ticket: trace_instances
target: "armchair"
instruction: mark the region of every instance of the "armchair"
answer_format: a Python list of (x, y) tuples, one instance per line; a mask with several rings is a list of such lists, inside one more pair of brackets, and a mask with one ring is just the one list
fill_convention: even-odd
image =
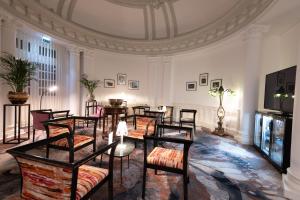
[[(94, 117), (87, 117), (71, 116), (73, 117), (55, 119), (44, 122), (44, 124), (47, 134), (47, 139), (66, 133), (67, 133), (66, 137), (51, 143), (47, 144), (46, 158), (49, 158), (49, 152), (50, 148), (58, 149), (60, 150), (69, 151), (69, 161), (72, 162), (74, 161), (74, 152), (92, 144), (94, 153), (96, 149), (96, 130), (98, 118)], [(84, 120), (92, 121), (93, 127), (90, 129), (82, 129), (82, 127), (76, 127), (76, 121), (81, 121)], [(93, 133), (85, 134), (80, 134), (83, 132), (88, 132), (90, 131)]]
[[(17, 160), (21, 175), (21, 193), (20, 195), (22, 199), (49, 200), (63, 199), (76, 200), (87, 199), (105, 183), (108, 182), (108, 199), (113, 200), (113, 155), (118, 142), (115, 142), (100, 149), (96, 152), (79, 161), (72, 163), (54, 160), (30, 154), (28, 151), (46, 145), (64, 137), (64, 134), (57, 136), (14, 148), (7, 151), (9, 153)], [(87, 165), (87, 162), (93, 159), (99, 155), (105, 152), (111, 148), (111, 152), (109, 159), (109, 165), (108, 169)]]
[(45, 126), (44, 128), (43, 122), (57, 117), (68, 117), (69, 113), (69, 110), (57, 111), (52, 112), (52, 109), (44, 109), (42, 110), (31, 110), (30, 112), (32, 116), (33, 122), (33, 143), (35, 140), (35, 132), (36, 130), (40, 130), (45, 131)]
[(146, 135), (154, 135), (156, 130), (156, 123), (157, 121), (155, 117), (140, 115), (135, 115), (134, 118), (135, 118), (134, 121), (136, 121), (135, 125), (133, 130), (128, 130), (128, 135), (126, 136), (123, 137), (129, 139), (136, 141), (143, 141), (143, 136)]
[[(160, 137), (150, 136), (144, 135), (144, 159), (143, 182), (143, 186), (142, 197), (144, 200), (145, 196), (146, 180), (147, 168), (154, 169), (156, 174), (157, 170), (161, 170), (175, 173), (183, 175), (183, 180), (184, 200), (188, 200), (188, 184), (189, 180), (188, 173), (188, 157), (189, 149), (193, 142), (192, 140), (188, 140), (176, 138), (164, 137)], [(165, 147), (160, 147), (156, 145), (163, 142), (167, 142), (172, 143), (183, 144), (183, 150), (179, 150)], [(147, 150), (148, 144), (150, 140), (154, 141), (154, 149), (148, 154)], [(157, 129), (163, 129), (163, 125), (157, 125)], [(189, 128), (189, 131), (192, 131), (192, 128)]]
[[(167, 123), (172, 124), (173, 122), (173, 113), (174, 107), (172, 106), (166, 106), (166, 112), (164, 114), (163, 119), (163, 123), (165, 124)], [(164, 106), (158, 106), (158, 108), (160, 111), (163, 107)]]

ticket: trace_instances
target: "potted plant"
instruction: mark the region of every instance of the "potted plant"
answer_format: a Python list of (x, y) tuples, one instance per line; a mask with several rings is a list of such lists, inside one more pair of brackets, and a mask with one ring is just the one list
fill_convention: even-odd
[(95, 97), (94, 92), (97, 87), (101, 84), (101, 81), (99, 80), (89, 80), (87, 75), (85, 74), (83, 74), (80, 80), (81, 84), (87, 89), (89, 93), (89, 97), (88, 101), (94, 101), (95, 99)]
[(31, 62), (17, 58), (10, 54), (6, 53), (0, 57), (1, 65), (0, 78), (4, 80), (5, 83), (11, 87), (12, 91), (9, 91), (8, 96), (8, 98), (12, 104), (23, 104), (27, 101), (29, 97), (28, 93), (24, 91), (25, 87), (27, 87), (30, 81), (36, 79), (34, 79), (36, 68)]

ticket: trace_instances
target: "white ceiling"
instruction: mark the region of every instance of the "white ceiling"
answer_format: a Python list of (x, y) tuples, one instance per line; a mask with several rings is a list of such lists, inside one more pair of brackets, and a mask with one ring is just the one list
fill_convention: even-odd
[(188, 50), (204, 46), (224, 38), (246, 26), (254, 20), (274, 2), (274, 0), (25, 0), (16, 0), (12, 1), (4, 0), (0, 0), (0, 6), (11, 13), (40, 28), (52, 34), (90, 47), (119, 52), (138, 54), (166, 54)]

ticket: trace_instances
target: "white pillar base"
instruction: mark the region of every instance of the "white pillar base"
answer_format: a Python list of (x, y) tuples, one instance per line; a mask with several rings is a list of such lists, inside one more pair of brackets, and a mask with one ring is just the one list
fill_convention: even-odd
[(284, 193), (285, 197), (286, 197), (292, 200), (296, 200), (300, 199), (300, 176), (295, 175), (298, 173), (293, 173), (292, 169), (290, 168), (287, 169), (287, 174), (285, 175), (283, 175), (283, 179)]

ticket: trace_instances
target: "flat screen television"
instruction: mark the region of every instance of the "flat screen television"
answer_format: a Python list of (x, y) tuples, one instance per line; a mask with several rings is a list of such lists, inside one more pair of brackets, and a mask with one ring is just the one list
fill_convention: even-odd
[(269, 74), (266, 75), (265, 90), (264, 104), (264, 108), (267, 109), (279, 111), (283, 113), (289, 114), (293, 114), (294, 94), (295, 89), (296, 71), (297, 66), (293, 66), (293, 67), (288, 68)]

